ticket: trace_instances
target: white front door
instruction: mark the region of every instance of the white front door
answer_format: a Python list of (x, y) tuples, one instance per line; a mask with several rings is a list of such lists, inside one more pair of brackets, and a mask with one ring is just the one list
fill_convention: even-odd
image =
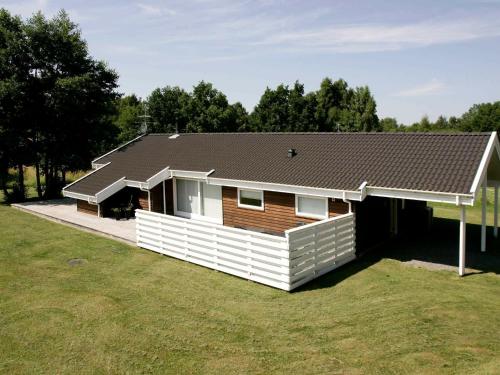
[(176, 201), (175, 208), (175, 215), (214, 222), (222, 224), (223, 220), (222, 205), (222, 197), (221, 186), (209, 185), (204, 182), (195, 180), (175, 178), (175, 197)]

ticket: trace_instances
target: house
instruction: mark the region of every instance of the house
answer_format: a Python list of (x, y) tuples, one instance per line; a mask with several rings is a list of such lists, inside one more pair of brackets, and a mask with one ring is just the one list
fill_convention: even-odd
[[(77, 199), (77, 210), (85, 214), (109, 216), (113, 207), (132, 203), (136, 209), (137, 242), (139, 246), (168, 255), (286, 290), (295, 288), (354, 259), (356, 255), (401, 232), (423, 231), (428, 225), (431, 213), (426, 201), (448, 203), (461, 207), (459, 274), (465, 273), (465, 207), (473, 205), (479, 194), (486, 194), (486, 186), (495, 187), (495, 235), (497, 235), (498, 187), (500, 183), (500, 148), (497, 133), (458, 134), (405, 133), (278, 133), (156, 134), (144, 135), (92, 161), (93, 171), (63, 189), (63, 195)], [(486, 250), (486, 209), (483, 204), (482, 251)]]

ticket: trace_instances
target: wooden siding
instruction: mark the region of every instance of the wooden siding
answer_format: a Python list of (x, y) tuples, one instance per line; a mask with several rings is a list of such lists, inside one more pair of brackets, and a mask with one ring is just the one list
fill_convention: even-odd
[[(301, 225), (318, 221), (317, 219), (307, 218), (296, 216), (295, 211), (295, 195), (291, 194), (266, 191), (264, 193), (264, 210), (262, 211), (238, 207), (237, 202), (237, 188), (229, 187), (222, 187), (223, 207), (223, 219), (224, 225), (234, 227), (249, 229), (256, 229), (271, 233), (278, 233), (282, 234), (285, 230)], [(329, 199), (329, 217), (333, 217), (348, 212), (348, 206), (345, 202), (336, 200)]]
[(137, 197), (138, 201), (137, 204), (139, 209), (148, 210), (149, 212), (149, 205), (148, 196), (148, 192), (146, 191), (138, 190), (138, 194)]
[(77, 200), (77, 211), (96, 216), (98, 215), (98, 207), (97, 205), (93, 205), (85, 201), (81, 200)]

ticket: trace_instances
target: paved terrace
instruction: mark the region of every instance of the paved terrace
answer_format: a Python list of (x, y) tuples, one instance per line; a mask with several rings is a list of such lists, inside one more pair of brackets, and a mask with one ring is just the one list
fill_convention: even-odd
[(77, 212), (75, 200), (67, 198), (55, 200), (26, 202), (17, 204), (12, 204), (13, 207), (45, 218), (91, 232), (123, 241), (135, 245), (136, 241), (135, 219), (117, 221), (110, 218), (99, 218), (95, 216), (81, 212)]

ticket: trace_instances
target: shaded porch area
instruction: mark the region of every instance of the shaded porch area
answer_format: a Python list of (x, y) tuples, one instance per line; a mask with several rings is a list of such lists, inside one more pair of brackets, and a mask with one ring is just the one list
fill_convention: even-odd
[[(459, 265), (459, 258), (456, 253), (459, 243), (459, 220), (434, 217), (430, 232), (421, 235), (404, 237), (389, 244), (378, 251), (372, 256), (394, 259), (408, 265), (434, 270), (448, 270), (455, 271)], [(500, 239), (494, 236), (493, 230), (489, 227), (486, 236), (486, 252), (481, 252), (481, 245), (482, 229), (481, 225), (468, 223), (466, 229), (466, 245), (467, 249), (465, 265), (465, 275), (491, 272), (500, 275)]]

